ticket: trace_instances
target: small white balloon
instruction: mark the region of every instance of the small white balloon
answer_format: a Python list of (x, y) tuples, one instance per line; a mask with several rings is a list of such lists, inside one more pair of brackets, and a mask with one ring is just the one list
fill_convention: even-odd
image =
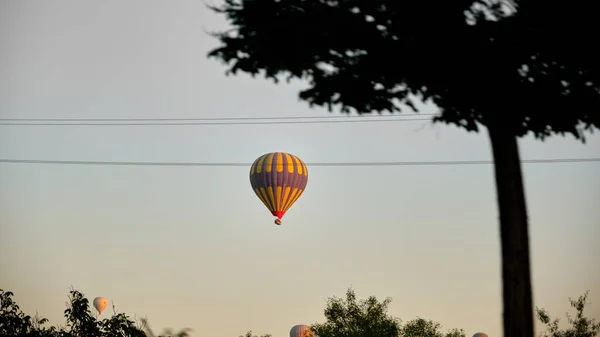
[(102, 297), (96, 297), (93, 301), (93, 305), (100, 315), (107, 306), (108, 304), (108, 300), (106, 298)]

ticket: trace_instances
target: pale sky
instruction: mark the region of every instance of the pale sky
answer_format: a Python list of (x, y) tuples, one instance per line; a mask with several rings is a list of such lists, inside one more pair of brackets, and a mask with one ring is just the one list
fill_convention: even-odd
[[(327, 297), (342, 296), (351, 285), (359, 296), (393, 297), (389, 313), (406, 321), (420, 316), (440, 322), (444, 328), (464, 328), (468, 336), (481, 330), (493, 337), (501, 334), (501, 298), (499, 236), (492, 165), (365, 167), (309, 167), (309, 182), (305, 193), (278, 225), (250, 188), (248, 167), (158, 167), (49, 165), (0, 163), (0, 288), (15, 292), (15, 299), (28, 314), (37, 311), (55, 324), (64, 324), (62, 315), (71, 285), (91, 299), (104, 295), (122, 312), (148, 318), (154, 329), (192, 327), (194, 336), (236, 337), (249, 330), (286, 337), (292, 325), (322, 322)], [(303, 84), (281, 85), (247, 76), (225, 77), (225, 67), (205, 56), (218, 42), (205, 33), (227, 27), (223, 18), (209, 11), (202, 1), (114, 0), (59, 0), (47, 1), (1, 0), (0, 5), (0, 113), (2, 118), (169, 118), (327, 116), (326, 109), (312, 109), (296, 97)], [(265, 152), (280, 151), (292, 152), (307, 162), (489, 160), (491, 156), (487, 133), (474, 134), (452, 127), (422, 121), (390, 123), (152, 126), (0, 126), (0, 159), (125, 161), (250, 162)], [(569, 308), (568, 299), (590, 290), (589, 314), (600, 319), (600, 246), (600, 163), (524, 164), (529, 212), (535, 304), (562, 318)], [(528, 138), (520, 141), (522, 159), (599, 157), (600, 137), (596, 132), (584, 146), (571, 137), (550, 139), (544, 143)], [(424, 113), (437, 112), (429, 106)]]

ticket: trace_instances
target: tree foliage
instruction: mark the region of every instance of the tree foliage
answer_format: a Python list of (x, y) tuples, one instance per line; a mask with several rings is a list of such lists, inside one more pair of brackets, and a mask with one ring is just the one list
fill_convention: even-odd
[(439, 323), (421, 318), (418, 318), (407, 323), (403, 326), (401, 330), (400, 337), (465, 337), (465, 333), (464, 330), (455, 328), (445, 332), (441, 331), (441, 326)]
[(389, 316), (387, 312), (391, 299), (387, 298), (382, 301), (373, 296), (363, 300), (357, 300), (355, 293), (352, 289), (347, 289), (345, 299), (334, 297), (330, 298), (324, 312), (325, 322), (312, 325), (312, 329), (315, 335), (321, 337), (466, 337), (463, 330), (455, 329), (442, 333), (440, 323), (420, 318), (402, 324), (400, 319)]
[[(89, 302), (80, 291), (71, 290), (67, 309), (64, 312), (66, 327), (45, 326), (49, 323), (46, 318), (34, 317), (25, 314), (13, 299), (14, 293), (0, 289), (0, 337), (147, 337), (154, 337), (153, 333), (147, 326), (145, 319), (142, 324), (137, 324), (124, 313), (116, 313), (112, 316), (98, 321), (90, 311)], [(167, 330), (162, 336), (189, 337), (188, 328), (176, 333)]]
[(536, 308), (536, 312), (538, 320), (545, 325), (546, 331), (540, 335), (543, 337), (596, 337), (600, 332), (600, 322), (596, 322), (596, 320), (584, 316), (584, 312), (588, 295), (588, 291), (575, 300), (569, 298), (570, 306), (576, 310), (575, 317), (571, 317), (567, 312), (567, 322), (569, 323), (569, 327), (565, 329), (561, 329), (559, 325), (560, 320), (558, 318), (552, 319), (547, 311), (542, 308)]
[(252, 331), (248, 331), (247, 333), (246, 331), (246, 334), (238, 336), (241, 337), (272, 337), (271, 334), (257, 335), (253, 335)]
[(64, 336), (56, 328), (52, 327), (49, 328), (44, 326), (48, 321), (48, 319), (36, 317), (32, 318), (32, 317), (23, 313), (17, 303), (12, 299), (13, 293), (9, 291), (0, 290), (0, 336), (5, 337), (19, 336), (28, 337), (43, 337)]
[(373, 295), (365, 300), (357, 301), (356, 296), (353, 290), (349, 289), (346, 293), (346, 299), (334, 297), (330, 298), (324, 312), (326, 322), (321, 324), (316, 324), (311, 327), (315, 334), (320, 337), (368, 337), (372, 336), (385, 337), (395, 337), (399, 336), (400, 326), (397, 319), (387, 315), (387, 308), (392, 299), (387, 298), (380, 303)]
[(215, 34), (222, 44), (208, 54), (227, 63), (229, 73), (243, 72), (276, 80), (280, 75), (308, 80), (310, 87), (300, 93), (300, 98), (311, 104), (331, 107), (338, 104), (344, 112), (356, 111), (360, 113), (399, 111), (402, 103), (412, 106), (414, 97), (432, 101), (442, 109), (442, 115), (437, 119), (476, 131), (479, 124), (490, 125), (502, 119), (503, 126), (519, 137), (531, 132), (541, 139), (554, 133), (570, 133), (583, 140), (583, 130), (600, 126), (600, 52), (592, 43), (599, 28), (593, 3), (584, 1), (552, 2), (537, 0), (424, 0), (420, 1), (376, 0), (226, 0), (223, 6), (210, 8), (225, 15), (232, 25), (232, 29)]

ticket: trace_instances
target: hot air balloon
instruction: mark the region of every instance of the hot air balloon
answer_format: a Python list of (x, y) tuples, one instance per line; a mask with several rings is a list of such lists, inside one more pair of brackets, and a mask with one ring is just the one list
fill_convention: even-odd
[(265, 154), (257, 158), (252, 165), (250, 171), (250, 181), (252, 188), (257, 196), (275, 217), (275, 224), (280, 225), (281, 219), (284, 215), (303, 193), (307, 184), (308, 176), (306, 165), (300, 158), (292, 154), (281, 152), (274, 152)]
[(314, 334), (310, 327), (306, 325), (296, 325), (291, 328), (290, 333), (290, 337), (312, 337), (315, 335)]
[(480, 332), (478, 332), (474, 334), (473, 337), (489, 337), (486, 333)]
[(107, 306), (108, 304), (108, 300), (106, 298), (102, 297), (97, 297), (93, 300), (93, 304), (100, 315)]

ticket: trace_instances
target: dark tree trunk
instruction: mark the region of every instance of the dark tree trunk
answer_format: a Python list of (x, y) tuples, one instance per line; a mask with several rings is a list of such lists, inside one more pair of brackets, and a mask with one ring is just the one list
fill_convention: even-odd
[(500, 226), (502, 261), (503, 295), (503, 321), (505, 337), (533, 337), (533, 311), (529, 255), (528, 222), (525, 197), (517, 139), (508, 129), (498, 125), (488, 127), (493, 152)]

